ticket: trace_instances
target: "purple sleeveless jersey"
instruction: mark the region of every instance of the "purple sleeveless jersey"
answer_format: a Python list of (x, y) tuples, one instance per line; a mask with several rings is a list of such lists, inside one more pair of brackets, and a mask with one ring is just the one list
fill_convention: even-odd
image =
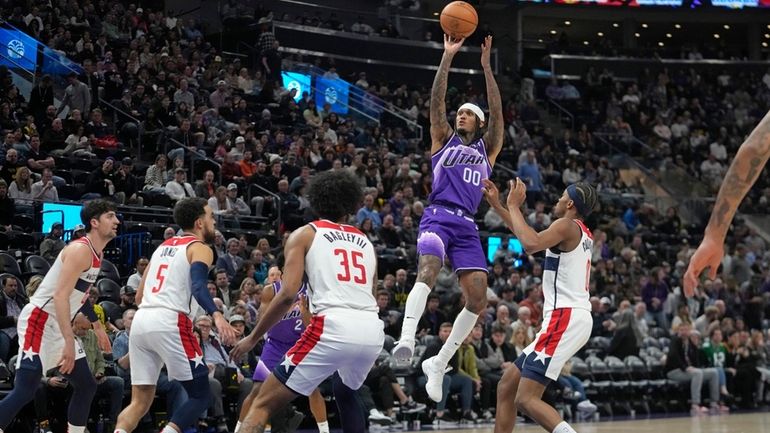
[[(302, 319), (299, 307), (296, 306), (284, 315), (284, 316), (278, 323), (268, 330), (267, 335), (267, 339), (268, 345), (271, 341), (288, 345), (294, 345), (302, 334), (305, 328)], [(298, 300), (300, 295), (306, 293), (306, 286), (304, 282), (298, 292), (296, 300)], [(281, 283), (277, 282), (273, 284), (276, 294), (281, 288)]]
[(420, 221), (417, 249), (419, 255), (432, 255), (441, 259), (448, 258), (456, 272), (465, 271), (478, 271), (487, 272), (485, 255), (482, 250), (477, 227), (473, 218), (483, 197), (482, 189), (483, 185), (482, 180), (489, 178), (492, 169), (487, 157), (483, 139), (476, 140), (465, 146), (458, 134), (453, 134), (441, 150), (432, 156), (433, 186), (429, 205)]
[(483, 195), (481, 189), (483, 185), (482, 180), (488, 178), (492, 170), (487, 158), (486, 151), (483, 139), (476, 140), (465, 146), (458, 135), (454, 133), (442, 149), (432, 156), (433, 186), (429, 201), (442, 206), (458, 208), (471, 215), (475, 214)]
[[(300, 311), (298, 307), (295, 307), (285, 314), (283, 318), (267, 332), (266, 342), (263, 348), (258, 365), (256, 367), (253, 374), (253, 380), (260, 382), (264, 382), (270, 373), (280, 361), (288, 350), (294, 346), (304, 331), (305, 327), (302, 320)], [(307, 284), (303, 283), (297, 295), (298, 300), (300, 294), (306, 294)], [(273, 284), (276, 294), (281, 288), (281, 282), (279, 281)]]

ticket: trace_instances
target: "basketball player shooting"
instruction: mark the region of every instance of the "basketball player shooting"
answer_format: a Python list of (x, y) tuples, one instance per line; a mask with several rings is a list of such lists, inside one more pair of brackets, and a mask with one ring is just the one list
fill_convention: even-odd
[(365, 432), (365, 420), (355, 392), (360, 388), (381, 351), (384, 340), (383, 322), (377, 317), (378, 308), (373, 294), (377, 285), (376, 265), (377, 259), (373, 246), (366, 236), (356, 228), (345, 224), (349, 216), (355, 212), (361, 202), (362, 192), (356, 180), (346, 171), (328, 171), (313, 177), (308, 190), (308, 196), (312, 209), (321, 219), (306, 225), (291, 234), (284, 248), (285, 258), (284, 275), (281, 290), (276, 293), (264, 315), (260, 318), (251, 335), (261, 336), (282, 319), (292, 307), (306, 274), (310, 313), (314, 316), (299, 340), (288, 352), (267, 378), (241, 425), (240, 433), (263, 433), (270, 416), (299, 395), (309, 396), (323, 380), (333, 375), (333, 388), (344, 432)]
[(724, 246), (725, 238), (739, 205), (756, 181), (770, 157), (770, 111), (754, 129), (745, 142), (741, 145), (728, 170), (719, 190), (711, 217), (705, 231), (703, 240), (691, 259), (683, 280), (684, 292), (687, 297), (693, 296), (698, 285), (700, 276), (705, 269), (709, 268), (709, 279), (714, 280), (724, 255)]
[(61, 251), (37, 290), (19, 315), (17, 326), (19, 338), (19, 347), (14, 388), (0, 403), (0, 433), (9, 425), (19, 411), (33, 399), (43, 374), (55, 368), (73, 385), (74, 391), (71, 397), (68, 412), (68, 433), (83, 433), (97, 385), (87, 363), (84, 351), (74, 336), (71, 323), (77, 313), (81, 311), (89, 318), (97, 337), (101, 351), (111, 352), (110, 341), (97, 317), (89, 300), (89, 290), (99, 275), (103, 249), (117, 234), (117, 228), (120, 223), (113, 203), (103, 200), (93, 200), (85, 204), (81, 211), (81, 219), (88, 232), (85, 236), (71, 242)]
[(500, 204), (498, 188), (489, 180), (484, 180), (484, 196), (519, 240), (528, 255), (545, 250), (545, 261), (543, 267), (543, 289), (544, 299), (542, 328), (534, 340), (504, 374), (498, 386), (495, 433), (511, 433), (515, 425), (517, 408), (521, 410), (547, 431), (555, 433), (575, 433), (574, 429), (549, 405), (542, 400), (543, 393), (550, 381), (557, 379), (564, 365), (589, 339), (593, 324), (589, 299), (589, 282), (593, 241), (591, 233), (581, 220), (591, 213), (597, 202), (597, 193), (591, 185), (581, 182), (568, 186), (554, 207), (554, 215), (558, 218), (545, 230), (538, 233), (528, 225), (520, 209), (526, 198), (526, 185), (519, 178), (511, 182), (507, 202), (507, 210)]
[(428, 295), (434, 286), (445, 257), (450, 260), (466, 299), (465, 307), (456, 318), (450, 335), (437, 356), (424, 360), (422, 367), (427, 377), (426, 390), (432, 401), (441, 401), (443, 378), (447, 365), (476, 323), (480, 312), (486, 307), (487, 267), (474, 217), (482, 197), (482, 181), (488, 179), (503, 143), (503, 122), (501, 97), (490, 64), (492, 37), (487, 35), (482, 46), (481, 64), (485, 75), (490, 116), (488, 123), (482, 109), (471, 102), (462, 105), (458, 108), (454, 131), (447, 122), (445, 97), (449, 67), (453, 58), (462, 46), (464, 39), (453, 40), (445, 34), (444, 39), (445, 50), (432, 87), (430, 109), (432, 166), (434, 179), (430, 202), (420, 223), (417, 247), (419, 257), (417, 281), (407, 298), (401, 337), (392, 354), (398, 361), (405, 362), (411, 360), (414, 350), (417, 324), (425, 308)]
[(207, 244), (213, 243), (215, 236), (215, 221), (213, 213), (206, 200), (201, 198), (187, 198), (177, 202), (174, 208), (174, 221), (185, 233), (181, 236), (174, 236), (163, 242), (154, 252), (137, 289), (136, 302), (139, 308), (134, 317), (129, 342), (129, 361), (131, 366), (132, 400), (118, 417), (115, 433), (127, 433), (133, 431), (142, 417), (146, 414), (154, 400), (156, 384), (162, 367), (166, 366), (169, 380), (176, 380), (181, 383), (188, 395), (188, 399), (174, 414), (161, 433), (177, 433), (192, 425), (209, 406), (211, 397), (208, 379), (208, 368), (204, 362), (202, 349), (193, 333), (191, 320), (201, 306), (212, 317), (224, 345), (234, 344), (235, 331), (217, 308), (207, 288), (209, 269), (213, 260), (213, 251)]

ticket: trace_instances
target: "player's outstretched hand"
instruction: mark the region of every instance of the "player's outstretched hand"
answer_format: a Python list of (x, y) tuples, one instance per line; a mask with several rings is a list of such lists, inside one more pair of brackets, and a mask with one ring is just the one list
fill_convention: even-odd
[(96, 336), (99, 348), (105, 353), (112, 353), (112, 350), (110, 340), (105, 330), (101, 325), (96, 325), (98, 326), (94, 326), (94, 332)]
[(452, 55), (456, 54), (462, 46), (466, 38), (457, 39), (453, 39), (448, 35), (444, 33), (444, 44), (445, 52)]
[(526, 185), (521, 179), (517, 177), (516, 179), (510, 181), (510, 188), (507, 199), (507, 205), (509, 210), (518, 209), (522, 206), (526, 199)]
[(685, 296), (689, 297), (693, 296), (698, 285), (701, 273), (707, 268), (709, 268), (708, 278), (712, 280), (716, 278), (718, 269), (724, 256), (724, 244), (708, 236), (707, 235), (691, 258), (689, 265), (683, 279), (683, 284)]
[(490, 56), (492, 44), (492, 37), (493, 36), (489, 35), (485, 37), (484, 41), (481, 46), (482, 53), (481, 54), (481, 64), (484, 69), (490, 68)]
[(65, 340), (64, 346), (62, 350), (62, 355), (59, 362), (59, 369), (60, 373), (66, 375), (71, 373), (74, 368), (75, 360), (75, 354), (74, 341), (70, 340), (69, 342)]
[(482, 179), (483, 185), (482, 191), (486, 200), (492, 208), (498, 208), (502, 206), (499, 200), (499, 191), (495, 183), (488, 179)]
[(214, 319), (216, 327), (218, 334), (224, 345), (229, 346), (233, 345), (236, 340), (236, 334), (234, 329), (228, 322), (222, 314), (216, 314)]
[(234, 346), (230, 351), (230, 359), (236, 362), (239, 362), (245, 354), (251, 351), (256, 345), (257, 339), (252, 337), (254, 335), (250, 335), (237, 342)]

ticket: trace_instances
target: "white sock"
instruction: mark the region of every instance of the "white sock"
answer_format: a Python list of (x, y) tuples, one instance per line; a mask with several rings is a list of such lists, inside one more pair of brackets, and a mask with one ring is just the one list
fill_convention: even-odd
[(325, 422), (318, 422), (317, 424), (319, 431), (319, 433), (330, 433), (328, 421), (323, 421)]
[(162, 433), (179, 433), (178, 431), (169, 425), (167, 424), (163, 429), (161, 432)]
[(68, 423), (68, 427), (67, 432), (70, 433), (84, 433), (85, 431), (85, 426), (73, 426), (72, 424)]
[(563, 421), (557, 425), (554, 429), (552, 433), (576, 433), (576, 431), (565, 421)]
[(460, 346), (473, 329), (478, 319), (478, 314), (471, 313), (467, 308), (463, 308), (455, 320), (450, 334), (447, 340), (442, 347), (439, 353), (436, 357), (438, 362), (445, 367), (452, 358)]
[(417, 326), (426, 306), (428, 296), (432, 289), (426, 284), (422, 282), (417, 282), (408, 295), (406, 303), (401, 335), (401, 339), (414, 339), (417, 331)]
[[(114, 431), (114, 433), (127, 433), (127, 431), (123, 429), (117, 429), (117, 427)], [(0, 433), (2, 433), (1, 431)]]
[(233, 433), (239, 433), (241, 425), (241, 421), (237, 421), (235, 428)]

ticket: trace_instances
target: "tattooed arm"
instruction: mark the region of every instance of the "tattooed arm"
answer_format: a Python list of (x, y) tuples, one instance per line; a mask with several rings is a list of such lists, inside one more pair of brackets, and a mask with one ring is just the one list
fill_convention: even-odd
[(483, 138), (486, 146), (487, 155), (491, 165), (494, 166), (497, 157), (502, 148), (503, 143), (504, 125), (501, 95), (490, 64), (490, 57), (492, 42), (492, 36), (487, 36), (482, 45), (482, 56), (481, 61), (485, 76), (489, 109), (488, 129)]
[(740, 147), (728, 170), (718, 194), (713, 211), (704, 235), (724, 242), (728, 229), (740, 203), (751, 188), (770, 157), (770, 112), (760, 122), (747, 139)]
[(446, 97), (448, 75), (451, 62), (454, 56), (460, 49), (465, 39), (461, 39), (456, 41), (444, 34), (444, 45), (445, 49), (432, 86), (430, 104), (430, 132), (432, 144), (431, 149), (431, 154), (438, 152), (452, 133), (452, 129), (447, 120), (445, 95)]
[(728, 170), (718, 194), (712, 214), (705, 232), (703, 241), (691, 259), (690, 264), (684, 278), (684, 287), (686, 296), (692, 296), (697, 285), (700, 274), (706, 268), (710, 268), (709, 279), (716, 278), (718, 268), (724, 255), (724, 242), (727, 232), (740, 203), (751, 188), (770, 157), (770, 112), (760, 122), (747, 139), (740, 147)]

